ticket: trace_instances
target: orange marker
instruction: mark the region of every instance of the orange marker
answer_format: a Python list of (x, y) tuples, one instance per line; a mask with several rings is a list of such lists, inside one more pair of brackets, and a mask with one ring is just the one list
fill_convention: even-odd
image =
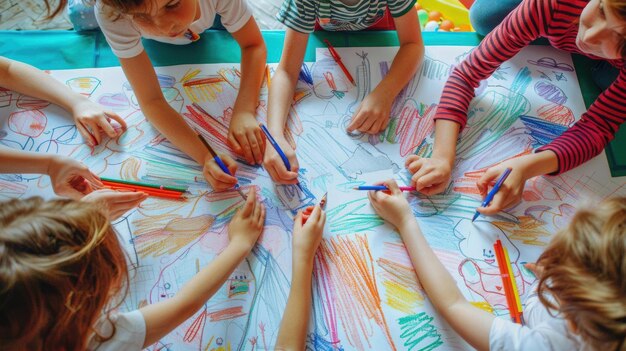
[(266, 82), (267, 87), (269, 90), (271, 83), (271, 78), (270, 69), (268, 65), (267, 64), (265, 68)]
[(509, 312), (512, 319), (514, 323), (519, 323), (519, 316), (517, 312), (517, 307), (508, 275), (506, 267), (505, 259), (501, 241), (498, 239), (494, 245), (494, 249), (502, 281), (504, 293), (506, 299)]

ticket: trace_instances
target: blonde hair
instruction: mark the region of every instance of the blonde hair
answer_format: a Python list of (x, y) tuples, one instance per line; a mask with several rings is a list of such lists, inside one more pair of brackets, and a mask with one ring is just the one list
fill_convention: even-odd
[(575, 326), (575, 332), (581, 336), (584, 341), (596, 349), (609, 350), (626, 350), (625, 340), (626, 336), (626, 198), (622, 197), (604, 201), (594, 208), (580, 210), (575, 214), (568, 227), (558, 232), (537, 262), (543, 269), (538, 288), (539, 298), (545, 306), (560, 313)]
[(52, 349), (76, 350), (85, 349), (88, 337), (96, 333), (96, 340), (103, 341), (113, 336), (99, 336), (92, 327), (103, 312), (112, 293), (118, 292), (127, 280), (126, 258), (107, 217), (99, 211), (96, 204), (66, 200), (43, 201), (40, 197), (23, 200), (16, 199), (0, 204), (0, 344), (9, 349), (27, 349), (31, 350)]

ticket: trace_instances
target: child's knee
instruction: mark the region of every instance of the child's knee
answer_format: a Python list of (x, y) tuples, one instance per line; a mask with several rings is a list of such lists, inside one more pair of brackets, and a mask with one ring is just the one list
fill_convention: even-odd
[(497, 1), (489, 0), (476, 0), (471, 7), (469, 13), (470, 17), (470, 21), (475, 31), (479, 34), (485, 36), (504, 20), (504, 18), (520, 4), (522, 0), (501, 0)]

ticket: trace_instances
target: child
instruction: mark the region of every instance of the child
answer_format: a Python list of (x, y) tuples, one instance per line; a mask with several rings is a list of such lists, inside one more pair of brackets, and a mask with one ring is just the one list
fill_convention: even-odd
[(298, 212), (294, 222), (293, 233), (292, 277), (290, 293), (282, 320), (275, 348), (277, 350), (305, 350), (311, 303), (311, 279), (315, 254), (321, 241), (326, 218), (326, 214), (317, 204), (305, 224), (302, 223), (303, 217), (302, 211)]
[(119, 212), (109, 212), (110, 218), (86, 197), (83, 202), (56, 200), (45, 202), (38, 198), (7, 201), (0, 206), (0, 344), (7, 350), (94, 350), (140, 350), (153, 344), (194, 314), (221, 286), (233, 271), (249, 253), (263, 230), (265, 215), (265, 207), (256, 201), (256, 194), (251, 190), (245, 204), (235, 215), (229, 225), (229, 244), (219, 256), (186, 284), (173, 298), (126, 313), (112, 314), (108, 312), (120, 305), (117, 293), (128, 290), (128, 276), (126, 258), (110, 222)]
[[(0, 56), (0, 86), (8, 89), (51, 102), (72, 113), (78, 130), (87, 144), (91, 146), (98, 145), (102, 139), (101, 132), (112, 138), (119, 136), (126, 128), (126, 122), (115, 113), (109, 110), (105, 110), (99, 105), (91, 101), (86, 97), (72, 90), (47, 74), (29, 65), (6, 58)], [(115, 130), (110, 120), (114, 120), (121, 126), (121, 130)]]
[[(198, 34), (211, 27), (215, 18), (221, 16), (222, 23), (233, 36), (241, 48), (241, 86), (233, 110), (233, 115), (229, 130), (228, 141), (235, 152), (243, 156), (251, 164), (260, 164), (262, 160), (264, 139), (255, 117), (260, 89), (264, 73), (266, 58), (265, 44), (258, 28), (244, 0), (138, 0), (134, 1), (116, 0), (96, 0), (96, 18), (110, 46), (117, 57), (136, 95), (142, 110), (148, 120), (175, 145), (203, 166), (204, 175), (214, 189), (221, 190), (233, 187), (237, 182), (236, 178), (223, 172), (192, 129), (188, 126), (178, 112), (171, 108), (164, 98), (153, 67), (140, 39), (144, 37), (175, 44), (187, 44), (198, 39)], [(220, 155), (232, 174), (236, 173), (237, 165), (228, 155)]]
[(419, 22), (414, 8), (415, 0), (285, 0), (277, 17), (279, 21), (287, 26), (281, 59), (273, 77), (269, 95), (268, 114), (268, 129), (282, 149), (290, 162), (291, 171), (287, 170), (281, 158), (274, 148), (265, 148), (264, 166), (274, 181), (285, 184), (297, 184), (298, 162), (294, 150), (284, 137), (284, 130), (299, 74), (303, 61), (309, 35), (317, 24), (326, 30), (361, 30), (372, 26), (384, 19), (386, 11), (390, 12), (398, 34), (400, 48), (387, 75), (361, 103), (347, 128), (348, 132), (358, 131), (375, 135), (387, 127), (394, 99), (413, 76), (423, 59), (424, 51)]
[(550, 143), (538, 149), (536, 153), (508, 160), (487, 170), (478, 183), (482, 196), (486, 195), (487, 186), (507, 168), (511, 166), (512, 172), (489, 206), (477, 208), (480, 213), (491, 215), (520, 201), (526, 179), (539, 175), (563, 173), (587, 161), (602, 151), (626, 118), (626, 69), (624, 65), (624, 38), (626, 34), (626, 0), (524, 0), (495, 30), (485, 37), (481, 43), (452, 73), (445, 86), (436, 115), (435, 142), (431, 158), (409, 157), (406, 162), (408, 169), (413, 173), (412, 182), (418, 190), (428, 195), (439, 193), (446, 189), (454, 163), (457, 136), (466, 123), (468, 106), (474, 95), (474, 90), (482, 80), (488, 77), (502, 64), (538, 37), (546, 37), (554, 47), (570, 52), (582, 54), (593, 59), (603, 59), (621, 70), (618, 77), (598, 98), (574, 125)]
[[(0, 56), (0, 86), (4, 88), (19, 92), (51, 102), (72, 113), (78, 130), (87, 144), (92, 146), (101, 143), (101, 131), (112, 138), (117, 137), (126, 127), (125, 121), (112, 111), (105, 110), (82, 95), (74, 92), (47, 74), (29, 65), (6, 58)], [(53, 189), (57, 195), (67, 196), (77, 199), (92, 191), (92, 185), (102, 186), (97, 176), (92, 173), (81, 163), (64, 156), (21, 151), (8, 148), (0, 147), (0, 173), (27, 173), (46, 174), (50, 176)], [(48, 13), (47, 19), (52, 18), (62, 10), (66, 4), (66, 0), (61, 0), (55, 8), (51, 8), (49, 2), (44, 0)], [(110, 123), (111, 119), (117, 121), (121, 127), (121, 131), (116, 131)], [(140, 197), (141, 193), (134, 195)]]
[(88, 193), (92, 192), (94, 187), (102, 187), (102, 184), (97, 176), (94, 174), (82, 163), (65, 156), (42, 153), (29, 152), (2, 147), (0, 147), (0, 173), (41, 174), (47, 174), (51, 180), (51, 185), (54, 191), (57, 195), (69, 197), (78, 200)]
[(579, 210), (567, 228), (557, 233), (537, 262), (539, 273), (538, 292), (527, 299), (524, 314), (527, 324), (523, 326), (495, 316), (469, 303), (464, 297), (449, 273), (437, 258), (424, 237), (407, 202), (394, 180), (384, 182), (391, 189), (391, 195), (380, 192), (370, 192), (368, 196), (377, 213), (397, 228), (405, 244), (419, 280), (433, 305), (459, 335), (478, 350), (571, 350), (587, 348), (610, 350), (626, 350), (626, 286), (623, 281), (626, 264), (626, 198), (617, 198), (605, 201), (595, 210)]

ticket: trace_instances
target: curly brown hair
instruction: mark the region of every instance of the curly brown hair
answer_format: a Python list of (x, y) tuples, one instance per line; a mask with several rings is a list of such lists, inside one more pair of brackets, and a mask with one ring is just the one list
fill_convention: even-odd
[(559, 313), (566, 319), (571, 322), (582, 339), (595, 349), (626, 351), (626, 197), (605, 200), (592, 209), (585, 209), (577, 211), (567, 228), (557, 233), (537, 263), (543, 270), (540, 279), (538, 289), (540, 301), (550, 309)]
[(96, 204), (66, 200), (45, 201), (38, 197), (23, 200), (15, 199), (0, 204), (0, 344), (8, 350), (19, 349), (40, 350), (44, 349), (65, 350), (85, 349), (88, 338), (96, 333), (96, 340), (103, 341), (109, 339), (114, 335), (99, 336), (92, 326), (110, 304), (110, 298), (128, 284), (126, 257), (106, 215), (99, 210)]

